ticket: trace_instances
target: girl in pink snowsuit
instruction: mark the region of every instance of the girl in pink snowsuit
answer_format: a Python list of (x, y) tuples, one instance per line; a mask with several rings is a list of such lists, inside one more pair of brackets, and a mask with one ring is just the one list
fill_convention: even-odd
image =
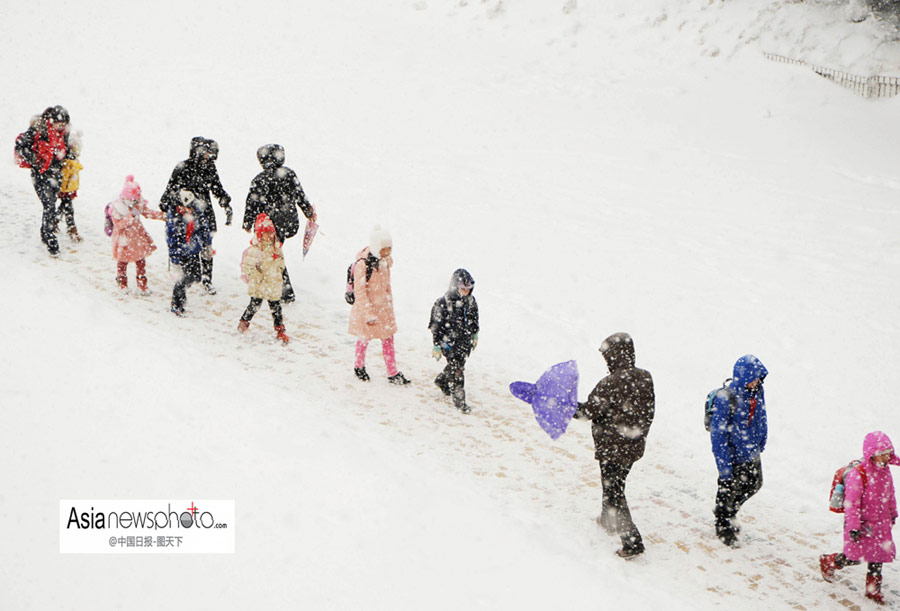
[(892, 562), (897, 554), (891, 531), (898, 514), (894, 486), (888, 464), (900, 465), (900, 459), (894, 453), (892, 442), (884, 432), (878, 431), (867, 434), (863, 446), (863, 459), (860, 465), (847, 471), (844, 481), (844, 552), (820, 556), (820, 567), (825, 580), (831, 582), (835, 581), (835, 571), (851, 565), (867, 562), (866, 597), (880, 604), (884, 602), (881, 590), (882, 574), (882, 564)]
[(109, 210), (113, 225), (112, 240), (112, 254), (117, 263), (116, 281), (120, 289), (127, 290), (127, 264), (134, 262), (136, 269), (136, 283), (142, 294), (148, 293), (145, 259), (156, 249), (152, 239), (143, 226), (140, 219), (141, 216), (157, 220), (165, 219), (163, 213), (149, 209), (147, 200), (142, 197), (141, 187), (134, 179), (134, 175), (128, 175), (119, 198), (110, 203)]
[(394, 313), (391, 284), (392, 248), (392, 240), (390, 234), (377, 225), (370, 236), (369, 246), (358, 253), (356, 262), (352, 265), (352, 273), (355, 298), (349, 317), (348, 332), (357, 338), (355, 353), (354, 373), (360, 381), (366, 381), (370, 379), (365, 367), (366, 352), (369, 341), (380, 338), (389, 381), (394, 384), (404, 385), (410, 382), (397, 367), (394, 348), (394, 335), (397, 329)]

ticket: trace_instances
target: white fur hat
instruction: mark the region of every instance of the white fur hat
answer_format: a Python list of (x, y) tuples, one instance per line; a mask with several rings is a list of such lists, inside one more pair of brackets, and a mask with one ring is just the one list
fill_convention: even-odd
[(370, 235), (369, 244), (369, 248), (370, 252), (377, 257), (380, 255), (381, 250), (388, 247), (392, 247), (392, 239), (389, 232), (385, 229), (382, 229), (380, 225), (376, 225)]
[(75, 155), (76, 157), (80, 156), (82, 149), (82, 140), (83, 132), (80, 130), (76, 130), (74, 131), (70, 131), (68, 141), (69, 147)]

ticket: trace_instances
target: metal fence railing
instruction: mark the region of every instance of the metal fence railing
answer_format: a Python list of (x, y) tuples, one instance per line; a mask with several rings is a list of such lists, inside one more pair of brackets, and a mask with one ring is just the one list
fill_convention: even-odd
[(774, 54), (764, 53), (765, 58), (775, 62), (806, 66), (817, 74), (851, 90), (855, 93), (865, 98), (882, 98), (895, 96), (900, 94), (900, 77), (876, 76), (861, 76), (833, 69), (815, 65), (802, 61)]

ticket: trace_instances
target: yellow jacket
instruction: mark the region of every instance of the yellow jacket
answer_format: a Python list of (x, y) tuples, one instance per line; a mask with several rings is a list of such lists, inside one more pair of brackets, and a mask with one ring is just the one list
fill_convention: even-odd
[(64, 193), (72, 193), (77, 191), (79, 187), (79, 172), (83, 169), (83, 165), (78, 160), (70, 159), (66, 159), (62, 169), (62, 183), (60, 191)]

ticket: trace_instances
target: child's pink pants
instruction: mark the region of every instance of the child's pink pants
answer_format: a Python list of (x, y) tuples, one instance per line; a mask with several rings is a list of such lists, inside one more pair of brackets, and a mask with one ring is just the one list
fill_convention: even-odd
[[(388, 375), (391, 376), (395, 375), (398, 371), (396, 363), (394, 345), (394, 336), (381, 340), (384, 361), (386, 366)], [(365, 367), (366, 352), (368, 344), (367, 340), (358, 339), (355, 350), (355, 368), (361, 368)]]

